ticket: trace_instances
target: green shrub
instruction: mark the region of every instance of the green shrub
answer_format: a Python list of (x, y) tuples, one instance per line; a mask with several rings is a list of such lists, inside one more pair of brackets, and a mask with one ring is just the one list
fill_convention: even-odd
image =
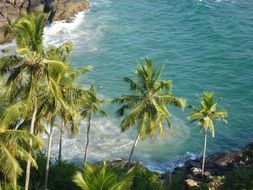
[[(1, 180), (0, 183), (0, 190), (13, 190), (13, 186), (12, 188), (11, 184), (9, 184), (1, 183)], [(21, 190), (21, 186), (17, 185), (16, 190)]]
[(167, 180), (171, 183), (169, 184), (167, 189), (170, 190), (184, 190), (185, 188), (184, 182), (185, 178), (185, 172), (183, 171), (177, 171), (173, 174), (172, 175), (171, 180), (169, 179)]
[(146, 169), (144, 169), (140, 167), (136, 167), (134, 170), (134, 179), (133, 183), (132, 190), (164, 190), (164, 185), (161, 179), (159, 179), (159, 174), (150, 171)]
[[(48, 188), (51, 190), (78, 190), (80, 189), (76, 187), (72, 181), (72, 178), (74, 174), (78, 169), (78, 167), (73, 164), (69, 163), (65, 161), (61, 162), (60, 163), (55, 161), (54, 163), (50, 162), (49, 181)], [(45, 154), (41, 153), (38, 153), (36, 161), (38, 166), (38, 170), (34, 168), (31, 169), (30, 184), (30, 190), (43, 190), (45, 176), (46, 158)], [(24, 184), (25, 180), (25, 172), (24, 172), (22, 176), (19, 181), (19, 184)], [(23, 170), (25, 171), (25, 169), (26, 165), (22, 163)]]
[(244, 152), (243, 150), (243, 155), (244, 159), (246, 159), (251, 162), (253, 161), (253, 152), (249, 150), (245, 150)]
[(223, 190), (236, 190), (240, 189), (251, 190), (253, 189), (253, 168), (243, 167), (239, 167), (241, 168), (237, 168), (226, 174), (225, 177), (224, 183), (221, 188)]

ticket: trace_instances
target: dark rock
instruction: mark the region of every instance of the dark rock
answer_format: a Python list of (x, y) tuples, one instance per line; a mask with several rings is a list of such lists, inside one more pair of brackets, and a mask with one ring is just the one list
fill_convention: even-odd
[(2, 48), (2, 53), (8, 53), (9, 51), (9, 49), (5, 48), (3, 50)]
[(77, 13), (81, 11), (86, 10), (90, 7), (88, 1), (82, 0), (54, 0), (52, 4), (52, 0), (43, 0), (45, 1), (37, 0), (8, 0), (5, 2), (0, 1), (0, 44), (7, 41), (12, 38), (9, 36), (5, 37), (3, 34), (3, 28), (10, 23), (14, 21), (19, 17), (22, 12), (39, 11), (44, 12), (52, 12), (52, 13), (49, 18), (53, 20), (64, 20), (71, 21), (75, 15)]
[(186, 170), (188, 170), (194, 167), (199, 168), (201, 167), (201, 161), (198, 159), (194, 160), (190, 160), (186, 162), (185, 161), (184, 168), (186, 168)]
[(194, 178), (191, 174), (187, 174), (185, 178), (188, 179), (194, 179)]
[(249, 143), (251, 144), (246, 145), (243, 150), (248, 150), (253, 151), (253, 143)]

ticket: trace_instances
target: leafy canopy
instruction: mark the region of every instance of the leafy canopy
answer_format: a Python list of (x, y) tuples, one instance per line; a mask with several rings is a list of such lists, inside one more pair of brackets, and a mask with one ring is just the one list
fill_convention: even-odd
[(227, 112), (223, 110), (220, 111), (216, 109), (218, 104), (221, 100), (221, 98), (220, 98), (216, 100), (214, 98), (214, 94), (211, 92), (205, 91), (202, 97), (199, 97), (200, 108), (195, 108), (197, 107), (191, 106), (193, 109), (193, 110), (191, 114), (189, 114), (188, 119), (191, 122), (198, 122), (199, 126), (201, 130), (204, 130), (204, 132), (207, 132), (208, 128), (211, 132), (213, 137), (215, 136), (215, 127), (214, 122), (217, 121), (221, 121), (225, 123), (227, 123), (227, 119), (226, 121), (227, 116)]
[(83, 190), (99, 190), (97, 189), (104, 190), (130, 190), (132, 185), (133, 179), (133, 175), (132, 173), (133, 169), (129, 170), (126, 174), (126, 175), (121, 178), (118, 178), (115, 172), (109, 168), (107, 168), (107, 165), (104, 161), (102, 167), (93, 167), (87, 164), (84, 165), (82, 172), (76, 172), (76, 173), (73, 178), (73, 182)]
[(126, 115), (120, 125), (122, 131), (124, 131), (136, 124), (138, 125), (140, 136), (144, 139), (146, 135), (153, 136), (156, 130), (159, 130), (161, 136), (164, 134), (164, 123), (166, 123), (168, 127), (172, 127), (171, 126), (170, 114), (168, 110), (167, 105), (173, 105), (181, 108), (185, 108), (187, 102), (182, 98), (174, 97), (172, 90), (172, 82), (169, 80), (161, 80), (161, 74), (164, 66), (161, 66), (158, 70), (150, 59), (145, 59), (143, 64), (140, 64), (134, 72), (137, 80), (126, 77), (123, 78), (123, 81), (127, 83), (130, 87), (130, 91), (134, 93), (130, 95), (123, 95), (113, 100), (113, 103), (121, 104), (121, 107), (117, 110), (117, 114), (120, 116)]

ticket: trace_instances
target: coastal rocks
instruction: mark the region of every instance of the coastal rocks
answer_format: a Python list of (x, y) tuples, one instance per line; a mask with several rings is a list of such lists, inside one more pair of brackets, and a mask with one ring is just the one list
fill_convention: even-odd
[(89, 7), (90, 6), (89, 3), (83, 0), (55, 0), (54, 4), (54, 8), (55, 12), (54, 15), (53, 20), (64, 20), (71, 21), (72, 17), (78, 12), (82, 11), (83, 10), (87, 10)]
[(240, 166), (253, 167), (253, 142), (245, 147), (240, 151), (230, 153), (224, 152), (219, 152), (211, 155), (206, 158), (204, 175), (202, 176), (201, 166), (202, 162), (202, 158), (187, 161), (183, 167), (177, 169), (184, 172), (185, 176), (185, 181), (186, 189), (191, 189), (192, 185), (196, 186), (196, 185), (200, 186), (203, 184), (208, 184), (208, 189), (216, 189), (222, 185), (224, 179), (224, 175), (228, 172), (232, 171), (234, 168), (238, 168)]
[(248, 150), (253, 152), (253, 143), (251, 143), (247, 145), (244, 147), (244, 150)]
[(198, 187), (198, 183), (195, 181), (191, 179), (187, 179), (186, 181), (185, 179), (185, 182), (188, 188), (197, 187)]
[(81, 11), (86, 10), (89, 8), (89, 4), (87, 1), (83, 0), (42, 0), (5, 0), (0, 2), (0, 44), (4, 42), (8, 41), (12, 39), (12, 37), (10, 36), (5, 37), (3, 33), (4, 33), (4, 27), (14, 21), (19, 17), (22, 12), (36, 11), (45, 12), (52, 12), (50, 19), (55, 20), (64, 20), (71, 21), (75, 14)]

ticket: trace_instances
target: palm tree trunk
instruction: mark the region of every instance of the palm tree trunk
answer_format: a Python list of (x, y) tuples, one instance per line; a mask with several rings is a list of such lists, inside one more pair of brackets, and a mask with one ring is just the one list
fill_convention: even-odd
[(59, 147), (58, 162), (61, 162), (62, 152), (62, 142), (63, 130), (65, 127), (65, 122), (63, 121), (60, 131), (60, 134)]
[(202, 175), (204, 175), (205, 163), (206, 152), (207, 138), (207, 133), (205, 130), (204, 138), (203, 153), (202, 168)]
[(48, 141), (47, 153), (47, 157), (46, 168), (45, 179), (44, 190), (47, 190), (48, 182), (49, 170), (50, 164), (51, 148), (52, 143), (53, 129), (53, 123), (51, 120), (50, 131)]
[(88, 118), (87, 134), (87, 139), (85, 148), (84, 161), (84, 165), (86, 162), (87, 154), (89, 142), (89, 136), (91, 124), (91, 113), (90, 111)]
[[(34, 134), (34, 128), (36, 119), (37, 109), (38, 109), (37, 106), (38, 106), (37, 103), (37, 97), (34, 101), (33, 110), (32, 118), (30, 126), (30, 133), (33, 134)], [(29, 188), (30, 177), (31, 161), (29, 160), (27, 161), (26, 172), (25, 186), (25, 190), (28, 190)], [(32, 148), (32, 140), (30, 137), (29, 144)]]
[(138, 142), (140, 135), (140, 130), (139, 130), (134, 142), (133, 146), (131, 150), (128, 162), (128, 170), (130, 168), (131, 160), (134, 150)]

